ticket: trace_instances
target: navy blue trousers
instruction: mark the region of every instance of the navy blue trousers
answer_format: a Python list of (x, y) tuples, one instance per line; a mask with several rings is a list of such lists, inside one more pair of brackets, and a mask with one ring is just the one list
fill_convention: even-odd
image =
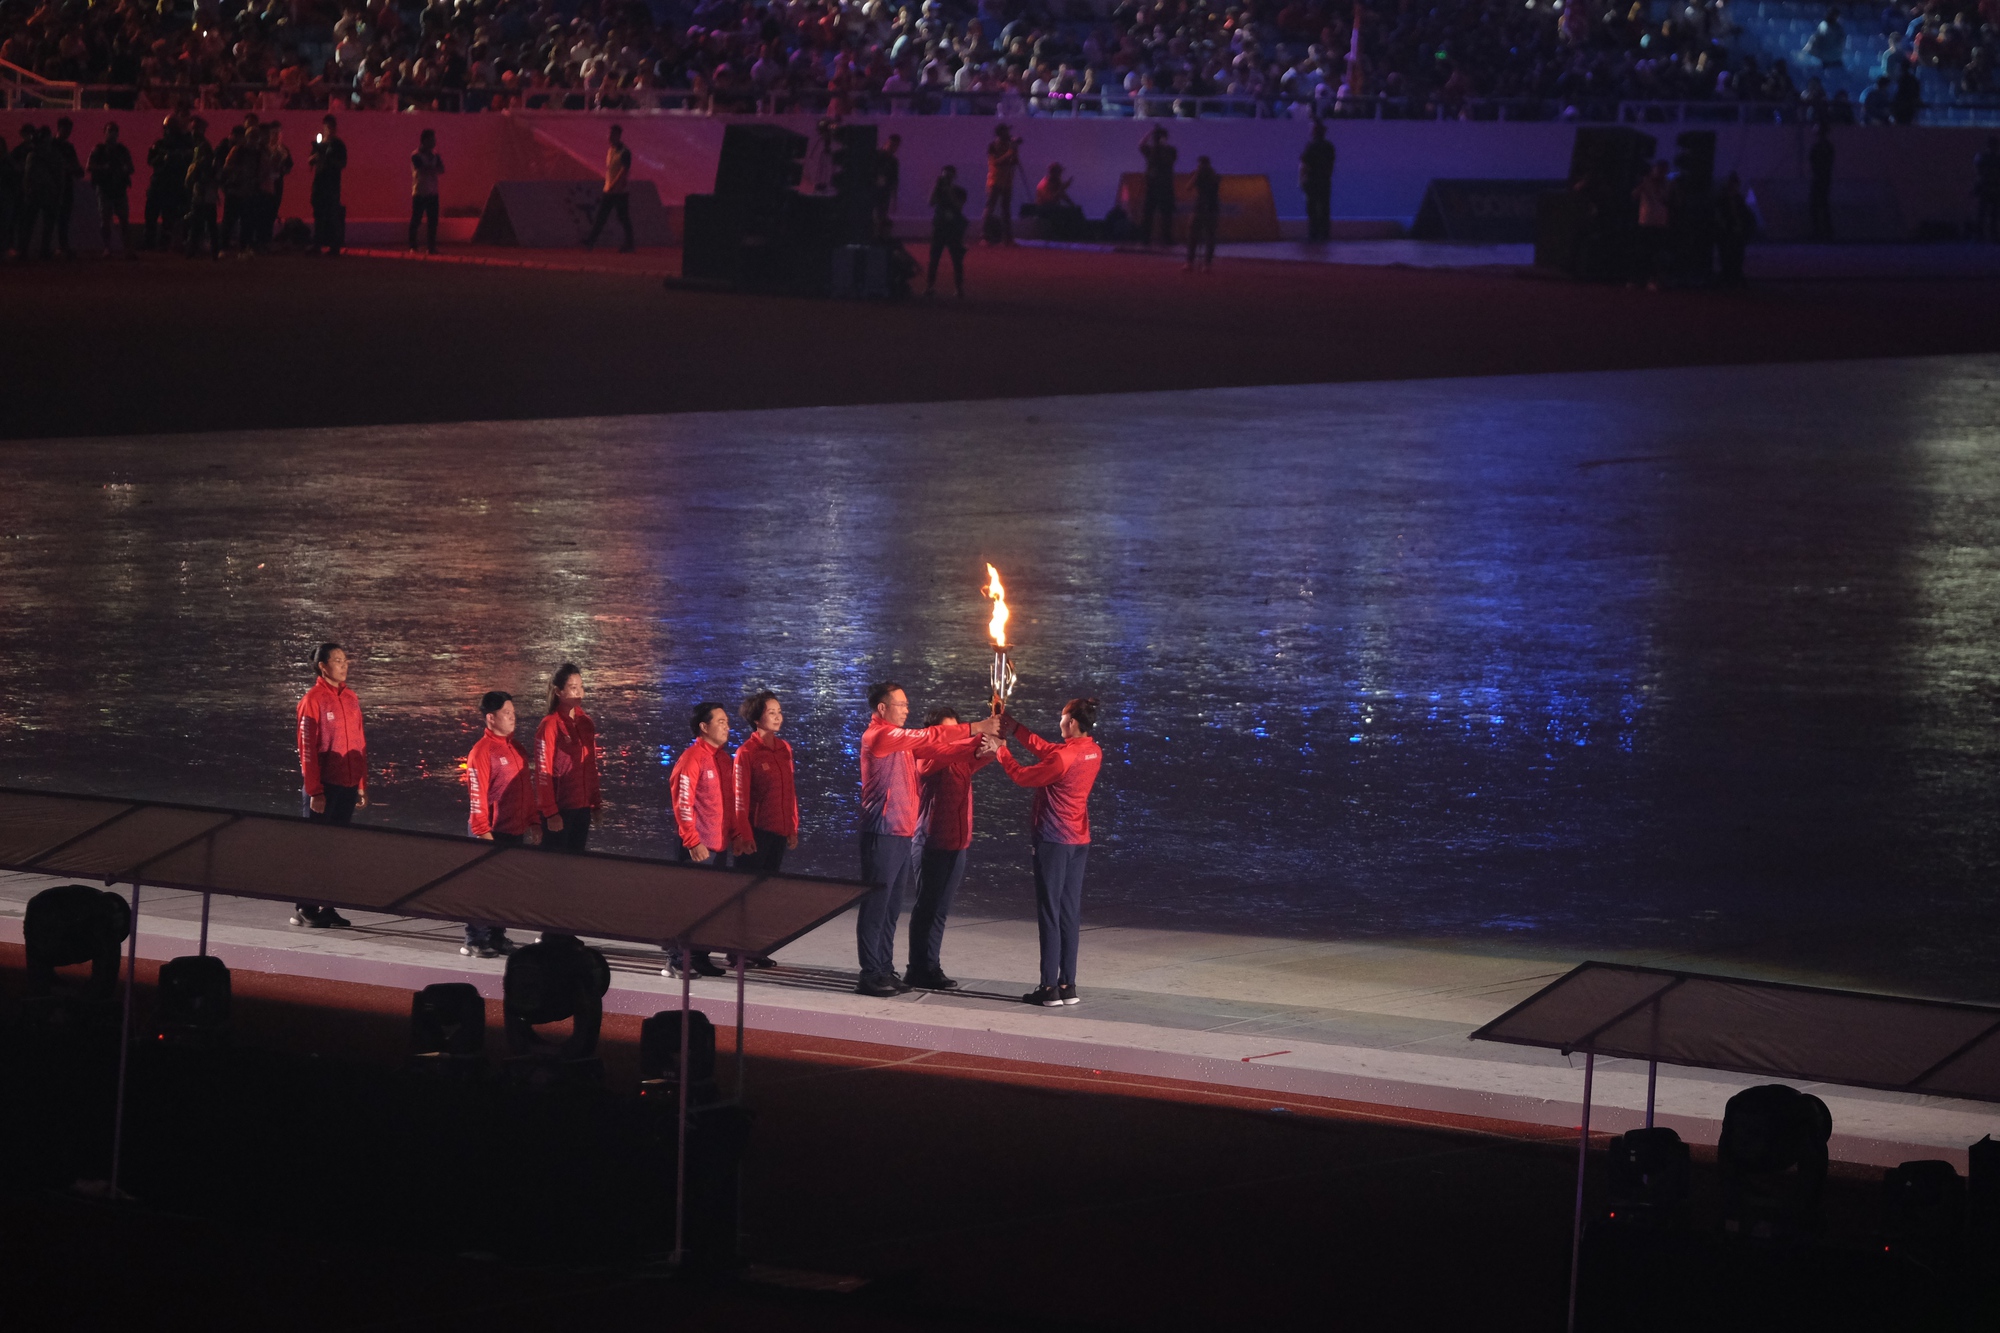
[(860, 838), (861, 879), (871, 886), (871, 892), (861, 900), (857, 917), (857, 944), (860, 970), (864, 979), (894, 976), (894, 944), (902, 903), (915, 878), (916, 865), (911, 838), (864, 832)]
[(964, 876), (967, 857), (967, 850), (933, 850), (926, 848), (920, 857), (919, 890), (910, 920), (908, 966), (911, 972), (924, 975), (941, 971), (940, 955), (942, 939), (953, 898)]
[(1034, 863), (1040, 948), (1041, 986), (1076, 985), (1081, 895), (1089, 844), (1034, 843)]

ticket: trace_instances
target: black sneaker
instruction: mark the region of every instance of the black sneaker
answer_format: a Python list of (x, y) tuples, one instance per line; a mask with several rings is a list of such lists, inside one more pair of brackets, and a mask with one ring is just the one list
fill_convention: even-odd
[(496, 959), (503, 956), (503, 950), (491, 941), (477, 946), (477, 956), (482, 959)]
[(692, 965), (695, 975), (711, 977), (721, 977), (727, 975), (725, 969), (718, 965), (706, 952), (693, 954)]
[(1063, 985), (1058, 988), (1059, 999), (1064, 1006), (1073, 1006), (1080, 1003), (1080, 998), (1075, 987), (1071, 985)]
[(1052, 1008), (1061, 1007), (1063, 1002), (1056, 987), (1041, 986), (1023, 996), (1024, 1003)]
[(322, 907), (319, 912), (318, 919), (313, 924), (319, 928), (351, 928), (352, 923), (330, 907)]
[(937, 991), (946, 991), (958, 988), (960, 983), (938, 970), (928, 971), (909, 970), (904, 977), (905, 982), (910, 988)]
[(857, 986), (857, 993), (879, 998), (889, 998), (902, 994), (907, 988), (902, 986), (892, 977), (882, 977), (863, 975)]
[(504, 935), (500, 934), (489, 939), (488, 944), (501, 956), (511, 955), (521, 947), (520, 943)]

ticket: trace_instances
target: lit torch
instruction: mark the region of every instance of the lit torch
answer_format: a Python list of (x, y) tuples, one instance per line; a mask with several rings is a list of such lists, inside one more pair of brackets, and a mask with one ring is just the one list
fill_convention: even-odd
[(1017, 681), (1017, 673), (1007, 654), (1006, 627), (1010, 614), (1005, 598), (1005, 591), (996, 568), (989, 563), (986, 567), (990, 578), (982, 593), (994, 603), (989, 623), (989, 634), (994, 646), (994, 659), (991, 672), (992, 710), (996, 715), (1003, 711)]

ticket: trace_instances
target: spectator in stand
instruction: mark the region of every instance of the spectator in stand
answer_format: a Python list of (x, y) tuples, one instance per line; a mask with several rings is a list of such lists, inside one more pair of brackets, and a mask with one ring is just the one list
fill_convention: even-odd
[(925, 297), (934, 295), (939, 261), (946, 253), (950, 256), (956, 293), (961, 299), (964, 295), (965, 232), (969, 224), (965, 209), (968, 198), (967, 190), (957, 183), (955, 166), (947, 165), (942, 169), (929, 198), (932, 219)]
[(147, 249), (171, 249), (175, 230), (184, 222), (188, 209), (186, 193), (188, 168), (192, 157), (192, 142), (180, 112), (171, 112), (163, 121), (161, 135), (148, 151), (147, 160), (150, 171), (145, 204), (144, 233)]
[(1198, 156), (1193, 180), (1194, 204), (1189, 226), (1187, 260), (1183, 270), (1191, 272), (1195, 269), (1197, 252), (1200, 248), (1203, 271), (1212, 271), (1214, 253), (1219, 225), (1221, 176), (1213, 168), (1207, 155)]
[(1811, 178), (1809, 193), (1810, 228), (1813, 240), (1820, 242), (1832, 242), (1834, 234), (1830, 199), (1835, 160), (1835, 150), (1828, 127), (1823, 124), (1819, 128), (1809, 154)]
[(1844, 69), (1844, 57), (1847, 38), (1838, 9), (1829, 9), (1808, 39), (1800, 55), (1817, 61), (1821, 69)]
[(115, 217), (119, 230), (119, 249), (127, 259), (136, 259), (138, 254), (132, 249), (128, 197), (130, 183), (135, 173), (135, 167), (130, 151), (119, 140), (117, 121), (107, 121), (103, 140), (92, 149), (87, 168), (99, 205), (101, 241), (108, 256), (111, 250), (112, 223)]
[(314, 216), (313, 252), (337, 256), (344, 242), (344, 209), (341, 199), (342, 175), (347, 164), (347, 148), (338, 136), (336, 117), (329, 115), (323, 118), (322, 128), (309, 155), (309, 169), (312, 175), (310, 201)]
[(1336, 155), (1335, 147), (1328, 138), (1324, 121), (1315, 119), (1308, 143), (1300, 156), (1299, 183), (1305, 197), (1308, 221), (1308, 241), (1323, 242), (1330, 239), (1330, 200)]
[(1149, 247), (1153, 244), (1155, 218), (1161, 222), (1163, 243), (1173, 245), (1173, 229), (1176, 149), (1168, 141), (1168, 130), (1162, 125), (1151, 130), (1142, 140), (1139, 151), (1145, 164), (1143, 213), (1141, 225), (1142, 243)]
[(632, 253), (635, 247), (629, 207), (629, 180), (633, 154), (623, 143), (622, 127), (614, 124), (610, 128), (604, 182), (594, 221), (585, 242), (585, 250), (592, 250), (607, 221), (616, 214), (624, 237), (619, 253)]
[(1864, 92), (1861, 102), (1863, 124), (1871, 125), (1886, 125), (1892, 123), (1892, 109), (1893, 97), (1889, 78), (1884, 76), (1876, 78), (1871, 86)]
[(440, 179), (445, 170), (443, 159), (435, 150), (435, 131), (428, 129), (421, 131), (419, 149), (411, 155), (412, 179), (412, 207), (408, 238), (408, 249), (418, 251), (420, 224), (427, 224), (426, 247), (429, 254), (437, 254), (436, 238), (440, 214)]
[(1975, 179), (1973, 189), (1976, 206), (1975, 239), (2000, 243), (2000, 135), (1990, 135), (1983, 149), (1976, 157), (1974, 163)]
[(1891, 107), (1894, 124), (1906, 126), (1915, 123), (1922, 104), (1922, 90), (1919, 78), (1913, 67), (1906, 65), (1897, 79)]
[(1020, 151), (1022, 145), (1004, 122), (997, 126), (986, 150), (987, 161), (986, 194), (982, 218), (983, 242), (988, 245), (1013, 244), (1013, 193), (1015, 180), (1022, 170)]
[(57, 183), (55, 189), (54, 235), (56, 251), (65, 259), (73, 257), (69, 235), (73, 213), (76, 182), (85, 177), (85, 169), (72, 141), (73, 123), (69, 117), (60, 117), (56, 124), (56, 132), (50, 146)]

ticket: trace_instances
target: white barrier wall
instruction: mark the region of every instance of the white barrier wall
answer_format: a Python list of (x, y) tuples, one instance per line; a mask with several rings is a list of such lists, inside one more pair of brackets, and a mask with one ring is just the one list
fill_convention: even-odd
[[(408, 216), (409, 157), (421, 129), (434, 128), (449, 169), (442, 183), (445, 210), (476, 214), (495, 182), (505, 179), (588, 179), (602, 170), (608, 123), (622, 123), (635, 157), (634, 177), (654, 182), (668, 206), (711, 187), (726, 120), (681, 114), (606, 115), (542, 112), (471, 114), (343, 113), (340, 130), (351, 151), (345, 199), (352, 218)], [(1575, 126), (1561, 123), (1335, 121), (1328, 124), (1339, 154), (1332, 209), (1337, 218), (1411, 220), (1431, 178), (1551, 179), (1566, 176)], [(1153, 124), (1165, 124), (1187, 170), (1204, 153), (1221, 172), (1268, 175), (1281, 218), (1304, 217), (1296, 164), (1310, 126), (1291, 120), (1150, 121), (1024, 117), (1012, 121), (1032, 184), (1056, 160), (1077, 180), (1073, 196), (1093, 216), (1110, 208), (1121, 173), (1141, 169), (1137, 143)], [(1971, 211), (1972, 160), (1991, 132), (1984, 129), (1853, 127), (1835, 132), (1837, 195), (1890, 200), (1890, 232), (1905, 235), (1927, 220), (1962, 224)], [(957, 164), (976, 211), (984, 198), (984, 149), (996, 122), (989, 116), (904, 116), (875, 119), (882, 137), (903, 135), (900, 216), (921, 217), (930, 183), (943, 164)], [(1805, 126), (1738, 126), (1718, 129), (1718, 170), (1798, 194), (1807, 179), (1811, 133)], [(139, 162), (158, 132), (160, 112), (73, 112), (80, 153), (85, 154), (113, 118)], [(299, 167), (286, 194), (286, 215), (306, 215), (304, 163), (319, 113), (287, 112), (278, 114)], [(14, 144), (20, 123), (53, 121), (51, 113), (0, 112), (0, 128)], [(212, 138), (242, 114), (209, 111)], [(770, 118), (810, 135), (813, 116)], [(1675, 126), (1646, 127), (1670, 154)], [(145, 188), (143, 165), (134, 194)]]

